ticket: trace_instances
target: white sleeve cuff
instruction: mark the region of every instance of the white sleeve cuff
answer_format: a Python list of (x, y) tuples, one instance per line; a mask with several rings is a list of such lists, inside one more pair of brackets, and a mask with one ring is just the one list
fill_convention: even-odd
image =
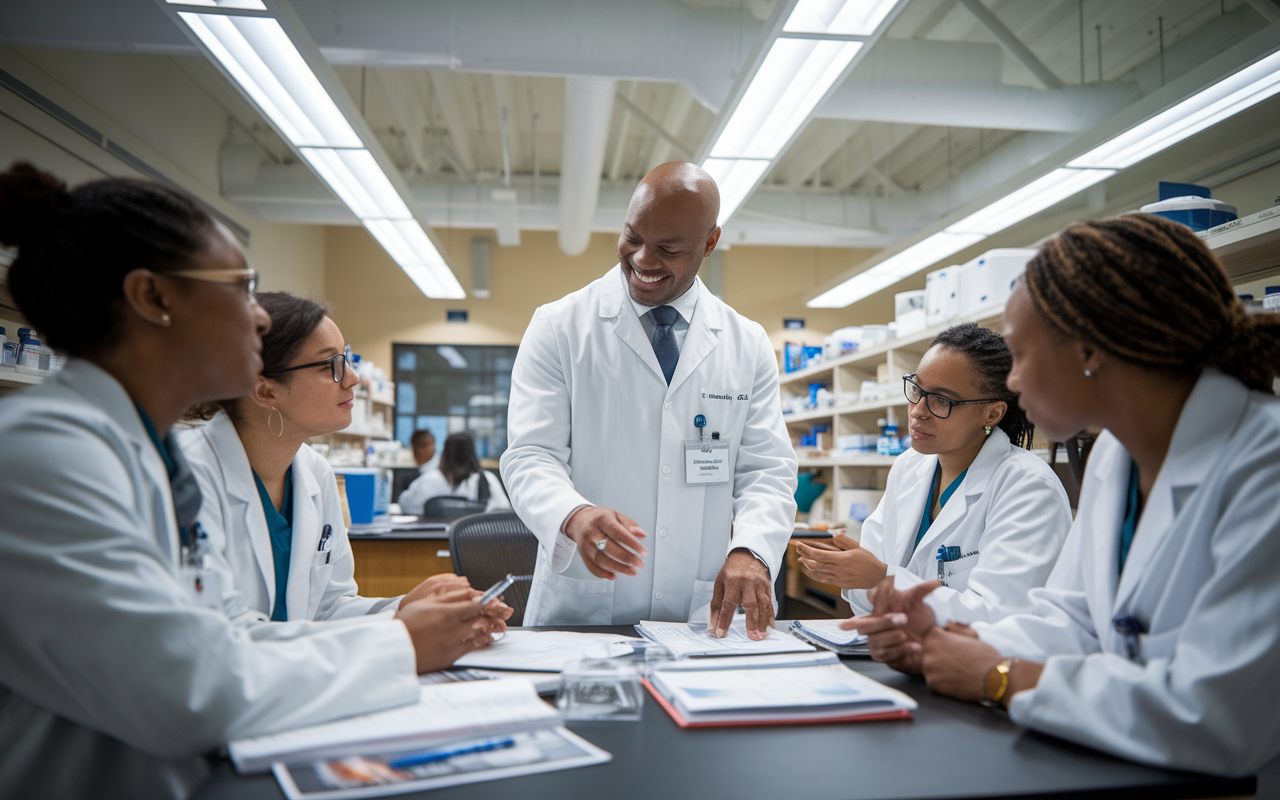
[(570, 565), (577, 550), (576, 544), (562, 532), (556, 534), (556, 539), (551, 559), (551, 565), (552, 571), (558, 574), (564, 572)]

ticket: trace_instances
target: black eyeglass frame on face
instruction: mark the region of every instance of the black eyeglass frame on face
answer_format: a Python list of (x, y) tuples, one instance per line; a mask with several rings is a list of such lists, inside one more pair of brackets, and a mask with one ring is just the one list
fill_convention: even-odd
[[(936, 418), (945, 419), (949, 417), (953, 408), (957, 406), (984, 404), (996, 402), (1007, 402), (1001, 398), (982, 399), (958, 401), (949, 398), (941, 394), (924, 390), (915, 381), (916, 373), (903, 374), (904, 386), (904, 394), (909, 403), (916, 405), (925, 400), (927, 410)], [(934, 406), (933, 397), (942, 403), (944, 412), (940, 413)], [(912, 391), (913, 387), (917, 396), (912, 400)]]
[(182, 270), (160, 273), (168, 276), (209, 283), (217, 283), (227, 285), (239, 285), (244, 288), (251, 302), (256, 303), (255, 294), (259, 278), (256, 269), (250, 268), (238, 269)]
[(345, 376), (345, 369), (348, 364), (355, 368), (351, 361), (352, 349), (350, 345), (345, 345), (343, 352), (324, 360), (298, 365), (269, 372), (264, 371), (262, 375), (270, 377), (293, 371), (314, 367), (329, 366), (331, 370), (331, 374), (335, 383), (340, 383)]

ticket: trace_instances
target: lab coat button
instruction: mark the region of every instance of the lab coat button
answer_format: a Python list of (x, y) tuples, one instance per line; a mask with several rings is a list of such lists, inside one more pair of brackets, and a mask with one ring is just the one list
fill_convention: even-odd
[(671, 472), (671, 467), (668, 465), (663, 465), (662, 470), (663, 475), (669, 475)]
[(659, 531), (659, 536), (663, 538), (665, 538), (666, 537), (668, 532), (666, 528), (661, 528)]
[(658, 591), (655, 594), (655, 598), (660, 601), (663, 597), (663, 593), (662, 591)]
[(666, 402), (663, 407), (667, 410), (671, 410), (673, 406), (671, 402)]

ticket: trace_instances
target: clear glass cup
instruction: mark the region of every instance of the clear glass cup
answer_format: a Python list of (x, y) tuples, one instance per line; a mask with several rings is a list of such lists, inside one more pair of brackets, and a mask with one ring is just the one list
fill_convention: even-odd
[(584, 658), (617, 660), (632, 664), (643, 677), (647, 677), (656, 666), (664, 662), (675, 660), (674, 654), (664, 645), (644, 639), (635, 639), (622, 642), (613, 642), (596, 645), (583, 650)]
[(588, 658), (570, 663), (561, 673), (561, 683), (555, 702), (566, 720), (587, 721), (636, 721), (641, 719), (644, 702), (640, 671), (635, 662), (620, 658)]

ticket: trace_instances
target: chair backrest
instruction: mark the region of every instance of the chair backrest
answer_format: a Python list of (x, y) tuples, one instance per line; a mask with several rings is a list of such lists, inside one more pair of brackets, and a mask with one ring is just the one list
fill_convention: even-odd
[[(508, 574), (527, 575), (533, 574), (539, 542), (513, 511), (486, 514), (478, 514), (460, 519), (452, 525), (449, 534), (449, 549), (455, 573), (467, 577), (473, 587), (482, 591), (496, 583)], [(521, 625), (530, 590), (530, 581), (518, 581), (504, 592), (505, 603), (515, 610), (508, 623), (511, 627)]]
[(484, 512), (487, 504), (478, 502), (462, 496), (451, 496), (447, 495), (430, 498), (426, 502), (421, 516), (424, 520), (435, 521), (451, 521), (466, 516)]
[(403, 467), (392, 468), (392, 487), (391, 502), (398, 502), (399, 497), (408, 486), (421, 475), (417, 468)]

